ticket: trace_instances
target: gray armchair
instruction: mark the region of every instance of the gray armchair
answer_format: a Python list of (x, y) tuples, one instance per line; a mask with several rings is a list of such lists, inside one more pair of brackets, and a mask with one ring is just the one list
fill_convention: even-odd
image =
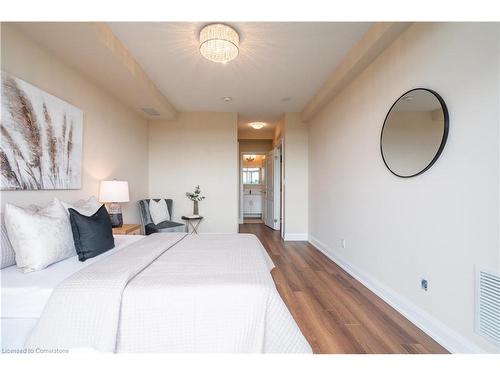
[[(142, 224), (144, 231), (146, 235), (159, 232), (185, 232), (185, 226), (184, 224), (171, 221), (172, 217), (172, 207), (173, 203), (172, 199), (165, 199), (167, 205), (168, 211), (168, 215), (171, 220), (164, 221), (155, 225), (151, 217), (149, 209), (149, 205), (150, 199), (146, 199), (138, 201)], [(154, 199), (157, 203), (161, 199)]]

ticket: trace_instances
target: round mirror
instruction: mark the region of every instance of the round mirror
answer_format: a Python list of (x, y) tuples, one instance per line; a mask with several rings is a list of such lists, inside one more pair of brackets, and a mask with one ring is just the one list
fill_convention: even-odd
[(448, 133), (449, 121), (448, 112), (444, 100), (434, 91), (427, 89), (417, 88), (404, 93), (391, 107), (385, 119), (382, 129), (380, 146), (383, 160), (388, 169), (397, 176), (405, 178), (419, 175), (429, 169), (439, 157), (445, 145)]

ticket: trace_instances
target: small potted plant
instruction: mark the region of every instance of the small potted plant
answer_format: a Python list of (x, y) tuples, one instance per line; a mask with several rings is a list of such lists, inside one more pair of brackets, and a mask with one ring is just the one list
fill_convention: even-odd
[(199, 215), (199, 209), (198, 202), (199, 202), (205, 199), (205, 196), (201, 195), (200, 185), (196, 185), (194, 192), (186, 192), (186, 194), (187, 198), (194, 202), (193, 213), (193, 215)]

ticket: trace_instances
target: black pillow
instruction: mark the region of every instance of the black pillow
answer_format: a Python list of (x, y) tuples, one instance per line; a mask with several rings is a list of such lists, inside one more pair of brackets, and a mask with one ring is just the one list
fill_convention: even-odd
[(68, 209), (70, 214), (70, 219), (75, 247), (80, 261), (84, 261), (110, 250), (114, 247), (114, 238), (112, 232), (112, 224), (108, 212), (103, 204), (97, 212), (90, 216), (86, 216), (71, 208)]

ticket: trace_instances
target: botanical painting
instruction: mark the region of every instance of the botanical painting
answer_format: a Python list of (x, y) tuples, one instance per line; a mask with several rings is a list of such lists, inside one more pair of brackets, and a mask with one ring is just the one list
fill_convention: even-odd
[(56, 97), (51, 95), (32, 85), (2, 71), (1, 93), (2, 99), (0, 130), (0, 190), (7, 190), (80, 189), (81, 185), (82, 127), (83, 121), (83, 114), (80, 109)]

